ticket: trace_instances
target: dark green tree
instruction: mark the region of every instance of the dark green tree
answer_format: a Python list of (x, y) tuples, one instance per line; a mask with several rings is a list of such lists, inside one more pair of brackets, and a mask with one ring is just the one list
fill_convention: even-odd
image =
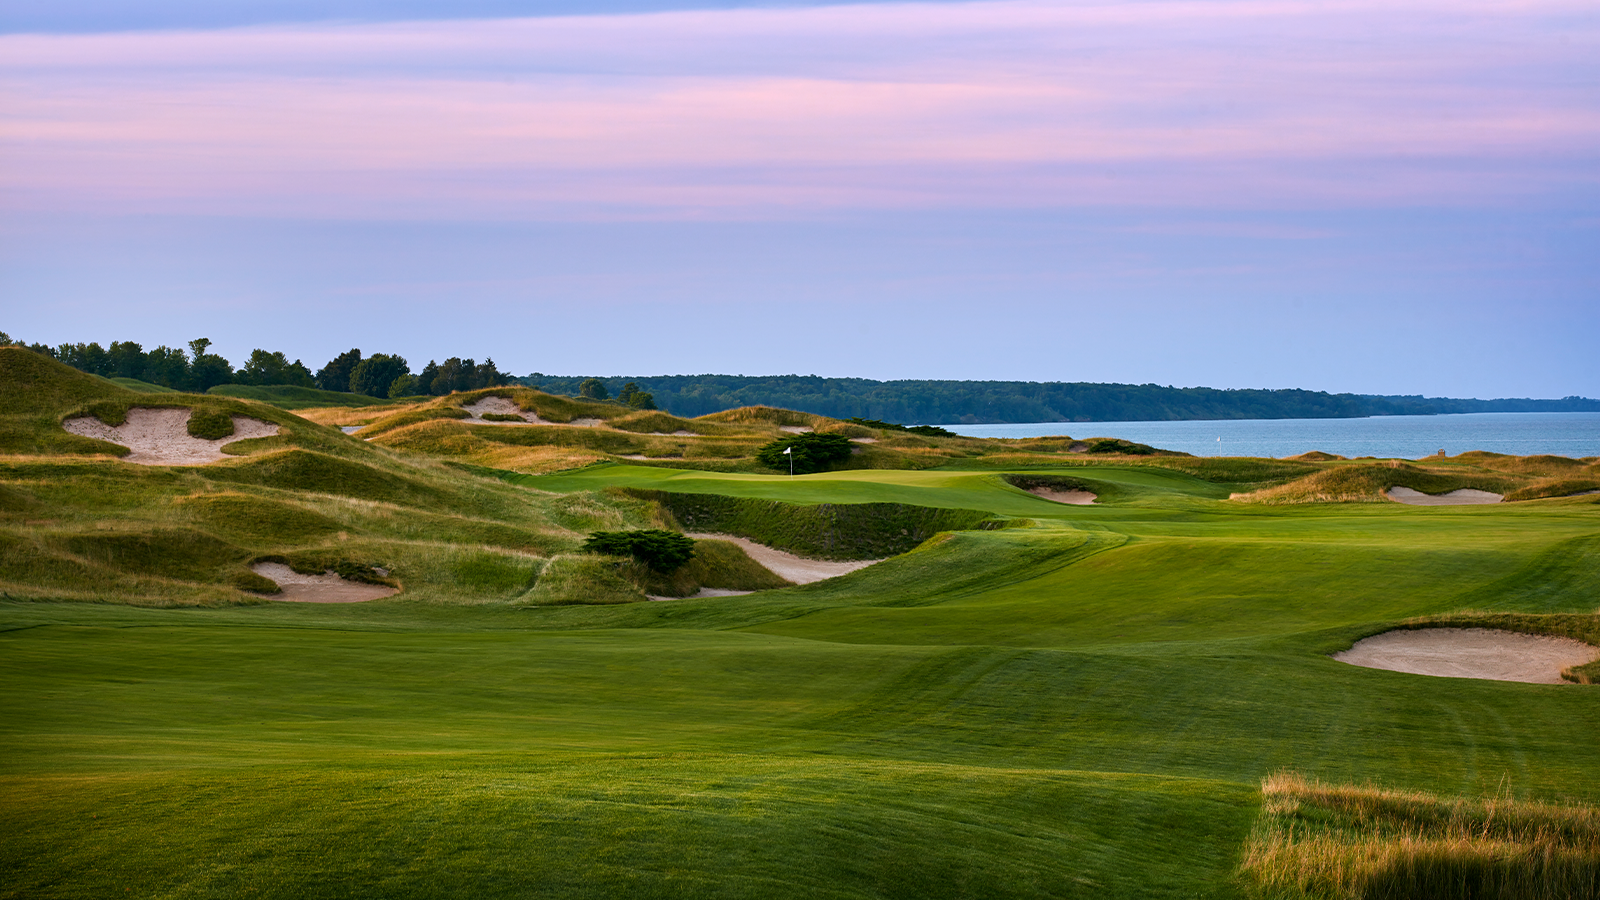
[(579, 387), (579, 396), (588, 399), (602, 401), (608, 399), (609, 395), (605, 385), (600, 379), (591, 377), (583, 381)]
[(759, 449), (756, 456), (762, 464), (781, 471), (789, 471), (792, 456), (793, 472), (797, 474), (806, 474), (824, 470), (849, 458), (853, 450), (852, 444), (845, 436), (834, 434), (802, 433), (772, 441)]
[(270, 352), (258, 348), (253, 351), (246, 364), (235, 374), (239, 383), (254, 385), (287, 385), (307, 387), (314, 386), (315, 381), (309, 370), (300, 360), (290, 363), (282, 351)]
[(204, 393), (214, 386), (233, 382), (234, 373), (231, 365), (224, 357), (206, 352), (212, 342), (206, 338), (198, 338), (189, 342), (191, 353), (190, 378), (188, 388), (198, 393)]
[(358, 363), (352, 371), (350, 377), (350, 392), (374, 397), (387, 398), (391, 387), (398, 377), (409, 374), (409, 365), (402, 356), (376, 353)]
[(353, 349), (337, 356), (316, 373), (316, 386), (324, 390), (343, 392), (351, 392), (350, 377), (355, 367), (363, 359), (360, 349)]

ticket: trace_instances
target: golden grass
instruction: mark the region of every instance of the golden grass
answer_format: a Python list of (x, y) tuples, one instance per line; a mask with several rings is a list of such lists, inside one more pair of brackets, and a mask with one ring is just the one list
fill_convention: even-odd
[(1600, 810), (1586, 806), (1548, 804), (1502, 796), (1484, 799), (1444, 798), (1424, 793), (1326, 784), (1289, 772), (1272, 775), (1263, 782), (1263, 810), (1245, 848), (1239, 871), (1249, 896), (1265, 898), (1316, 898), (1330, 900), (1384, 900), (1404, 898), (1542, 900), (1600, 896)]
[(1387, 502), (1385, 491), (1400, 486), (1435, 495), (1466, 488), (1502, 493), (1521, 487), (1522, 479), (1496, 472), (1486, 472), (1446, 466), (1426, 467), (1397, 460), (1383, 462), (1336, 465), (1280, 485), (1238, 495), (1235, 499), (1246, 502), (1268, 504), (1287, 504), (1329, 502)]

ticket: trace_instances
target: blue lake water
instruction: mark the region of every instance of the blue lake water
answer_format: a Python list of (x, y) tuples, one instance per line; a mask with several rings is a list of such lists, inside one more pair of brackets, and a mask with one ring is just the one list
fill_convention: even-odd
[(1314, 450), (1350, 457), (1415, 458), (1434, 455), (1442, 448), (1449, 455), (1475, 450), (1517, 455), (1547, 454), (1580, 458), (1600, 455), (1600, 413), (1478, 413), (1428, 416), (1392, 416), (1349, 419), (1303, 419), (1134, 422), (1087, 422), (943, 426), (967, 436), (1013, 438), (1066, 435), (1077, 437), (1115, 437), (1200, 456), (1286, 457)]

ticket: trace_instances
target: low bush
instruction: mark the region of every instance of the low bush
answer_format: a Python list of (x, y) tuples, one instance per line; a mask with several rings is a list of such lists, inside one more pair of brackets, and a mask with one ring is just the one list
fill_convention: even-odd
[(187, 423), (187, 432), (193, 437), (205, 440), (217, 440), (230, 436), (234, 433), (234, 426), (231, 416), (218, 410), (202, 409), (193, 409)]
[(849, 458), (854, 448), (847, 437), (837, 434), (824, 434), (812, 432), (783, 437), (770, 442), (757, 450), (756, 457), (759, 462), (771, 468), (781, 471), (792, 471), (796, 474), (807, 474), (822, 471)]
[(508, 413), (484, 413), (481, 417), (484, 421), (499, 422), (524, 422), (526, 421), (522, 416)]
[(631, 556), (654, 570), (668, 575), (686, 564), (695, 554), (695, 542), (681, 533), (658, 529), (630, 531), (600, 531), (591, 533), (581, 548), (584, 552), (617, 556)]

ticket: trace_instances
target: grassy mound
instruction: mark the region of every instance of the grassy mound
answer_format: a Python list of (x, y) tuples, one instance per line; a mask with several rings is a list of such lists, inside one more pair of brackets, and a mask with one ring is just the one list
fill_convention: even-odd
[(989, 513), (978, 510), (939, 509), (892, 503), (829, 504), (802, 505), (714, 494), (700, 494), (631, 489), (629, 495), (660, 504), (688, 530), (733, 534), (805, 557), (842, 560), (882, 558), (906, 552), (940, 532), (998, 525)]
[(212, 386), (207, 394), (254, 401), (286, 410), (335, 407), (358, 408), (387, 405), (394, 401), (354, 393), (338, 392), (298, 386), (281, 385), (257, 386), (234, 384)]
[(1355, 464), (1326, 469), (1277, 487), (1260, 490), (1236, 498), (1247, 502), (1273, 504), (1344, 502), (1386, 502), (1385, 492), (1394, 487), (1406, 487), (1423, 493), (1436, 495), (1466, 488), (1502, 493), (1517, 487), (1516, 481), (1499, 474), (1448, 470), (1437, 467), (1428, 468), (1395, 461), (1385, 464)]

